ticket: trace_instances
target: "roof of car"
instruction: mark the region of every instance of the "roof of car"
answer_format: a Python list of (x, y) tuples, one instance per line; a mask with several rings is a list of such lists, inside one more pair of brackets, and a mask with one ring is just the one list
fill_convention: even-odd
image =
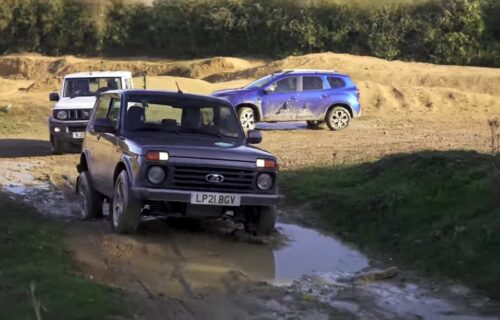
[(69, 74), (64, 77), (65, 79), (72, 78), (87, 78), (106, 77), (120, 77), (129, 78), (132, 76), (131, 72), (127, 71), (95, 71), (89, 72), (91, 71), (87, 72), (84, 72)]
[(107, 91), (104, 93), (115, 93), (125, 95), (154, 95), (158, 96), (158, 95), (167, 97), (191, 99), (192, 100), (202, 100), (215, 102), (220, 103), (229, 104), (226, 100), (210, 96), (196, 94), (184, 93), (176, 91), (158, 90), (133, 89), (132, 89), (124, 89), (120, 90)]

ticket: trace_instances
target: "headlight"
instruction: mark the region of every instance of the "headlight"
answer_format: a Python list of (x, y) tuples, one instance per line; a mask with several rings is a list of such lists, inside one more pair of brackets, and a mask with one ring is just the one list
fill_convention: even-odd
[(166, 176), (165, 171), (162, 167), (157, 166), (153, 166), (149, 168), (147, 176), (150, 183), (155, 184), (157, 185), (162, 183), (165, 179)]
[(257, 179), (257, 187), (262, 190), (268, 190), (272, 188), (273, 184), (273, 178), (267, 173), (263, 173), (259, 175)]
[(67, 118), (67, 112), (65, 111), (58, 111), (56, 114), (56, 118), (60, 120), (66, 120)]

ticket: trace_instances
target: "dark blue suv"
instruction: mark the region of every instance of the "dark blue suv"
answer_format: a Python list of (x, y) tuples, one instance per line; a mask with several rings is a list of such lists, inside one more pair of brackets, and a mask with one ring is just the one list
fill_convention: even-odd
[(307, 121), (308, 127), (314, 128), (324, 123), (332, 130), (340, 130), (346, 128), (353, 117), (358, 117), (361, 113), (358, 88), (349, 76), (332, 71), (314, 70), (285, 70), (264, 77), (242, 88), (217, 91), (212, 93), (213, 96), (227, 100), (236, 108), (241, 124), (245, 130), (253, 130), (257, 122), (302, 121)]

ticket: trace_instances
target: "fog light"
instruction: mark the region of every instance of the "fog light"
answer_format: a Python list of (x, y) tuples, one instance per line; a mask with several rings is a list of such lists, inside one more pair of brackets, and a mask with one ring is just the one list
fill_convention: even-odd
[(58, 133), (59, 132), (62, 130), (58, 127), (54, 127), (54, 132)]
[(263, 173), (259, 175), (257, 179), (257, 187), (262, 190), (268, 190), (272, 188), (273, 184), (273, 179), (270, 174), (265, 173)]
[(148, 176), (148, 181), (153, 184), (161, 184), (165, 179), (165, 175), (166, 177), (165, 170), (161, 167), (157, 166), (153, 166), (149, 168), (147, 178)]

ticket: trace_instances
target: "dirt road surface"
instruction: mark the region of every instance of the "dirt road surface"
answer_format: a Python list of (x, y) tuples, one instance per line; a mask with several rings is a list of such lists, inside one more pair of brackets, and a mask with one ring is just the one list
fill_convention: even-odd
[[(51, 111), (46, 94), (59, 86), (59, 77), (70, 72), (100, 68), (100, 59), (52, 58), (31, 55), (0, 57), (0, 188), (14, 197), (38, 208), (41, 213), (54, 218), (67, 233), (68, 242), (83, 273), (90, 278), (125, 290), (135, 319), (498, 319), (498, 305), (456, 283), (421, 279), (407, 270), (394, 271), (389, 257), (371, 259), (353, 247), (331, 236), (293, 224), (297, 208), (283, 208), (277, 234), (267, 238), (252, 238), (240, 231), (240, 227), (225, 221), (197, 224), (157, 220), (145, 221), (137, 235), (125, 237), (112, 234), (107, 219), (80, 223), (74, 191), (78, 154), (55, 156), (50, 153), (46, 120)], [(174, 89), (176, 80), (186, 92), (208, 93), (216, 89), (241, 86), (254, 78), (279, 69), (300, 67), (331, 68), (350, 73), (360, 85), (364, 114), (345, 131), (307, 130), (304, 123), (260, 124), (265, 139), (261, 147), (279, 156), (282, 170), (321, 165), (339, 164), (373, 160), (390, 154), (426, 150), (470, 149), (489, 152), (491, 136), (486, 120), (500, 116), (500, 71), (495, 69), (450, 67), (398, 62), (388, 62), (378, 59), (326, 53), (273, 61), (232, 58), (218, 58), (189, 61), (154, 60), (136, 61), (129, 59), (104, 61), (107, 68), (140, 71), (146, 69), (153, 76), (148, 79), (148, 88)]]

